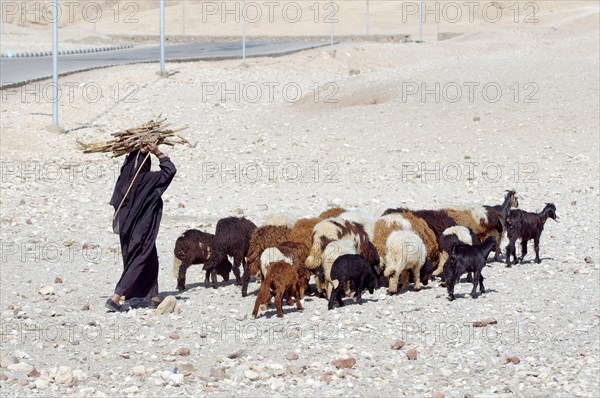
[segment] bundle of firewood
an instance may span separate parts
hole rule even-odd
[[[94,153],[113,153],[112,158],[127,154],[135,150],[140,150],[149,144],[174,146],[176,144],[185,144],[194,147],[189,141],[177,134],[177,133],[188,128],[184,127],[172,130],[168,128],[171,124],[166,124],[166,118],[159,116],[156,120],[152,120],[146,123],[133,128],[128,129],[111,134],[115,138],[109,141],[88,144],[78,141],[77,142],[85,154]]]

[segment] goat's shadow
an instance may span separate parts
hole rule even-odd
[[[208,287],[206,287],[204,281],[200,282],[186,284],[186,288],[182,291],[176,290],[162,292],[161,295],[162,297],[164,294],[165,297],[169,295],[178,296],[186,292],[194,290],[199,288],[202,289],[213,289],[212,284]],[[236,285],[236,281],[235,278],[228,281],[217,281],[217,289],[228,286],[232,285]]]
[[[388,296],[404,295],[405,294],[409,292],[417,293],[421,291],[425,291],[431,289],[435,288],[434,287],[430,285],[424,286],[426,285],[421,285],[421,288],[418,290],[416,290],[412,287],[403,287],[402,289],[398,289],[396,293],[390,294],[388,291]],[[386,293],[388,288],[386,286],[385,288],[381,287],[380,289],[386,289]],[[374,291],[377,292],[378,289]]]
[[[499,260],[497,261],[493,258],[486,260],[486,266],[490,266],[495,263],[502,264],[506,264],[506,263],[507,258],[505,254],[501,255]],[[543,263],[543,260],[555,260],[555,258],[551,257],[540,257]],[[534,259],[530,259],[532,260],[527,260],[522,264],[534,263]]]
[[[379,301],[379,300],[371,298],[368,298],[362,297],[360,304],[358,301],[354,301],[354,298],[350,297],[344,297],[343,296],[342,301],[345,305],[342,307],[340,307],[337,300],[334,301],[334,309],[337,308],[343,308],[352,307],[356,305],[360,308],[360,306],[369,302],[373,302],[375,303]],[[324,301],[328,304],[329,300],[325,299]]]
[[[535,258],[532,259],[523,261],[524,262],[519,262],[519,264],[510,263],[512,264],[510,265],[525,265],[530,264],[537,265],[539,264],[535,263]],[[540,261],[540,266],[544,261],[545,260],[556,260],[552,257],[540,257],[541,263]]]
[[[478,290],[474,299],[478,299],[482,297],[484,297],[488,294],[493,293],[498,293],[498,291],[494,289],[487,289],[486,287],[485,293],[481,294]],[[458,293],[455,292],[454,294],[456,298],[457,299],[461,298],[466,299],[472,298],[470,292],[466,292]]]
[[[272,304],[268,307],[266,311],[261,312],[257,318],[261,318],[263,317],[267,319],[270,319],[274,317],[277,318],[277,312],[275,307],[273,303],[270,303]],[[296,312],[303,312],[304,309],[300,310],[295,307],[295,303],[288,307],[285,303],[282,311],[284,315]]]

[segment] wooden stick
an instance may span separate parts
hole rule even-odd
[[[116,218],[118,213],[121,208],[131,189],[133,184],[147,159],[148,159],[151,152],[148,152],[143,161],[140,165],[129,186],[115,213],[113,217],[113,221]]]

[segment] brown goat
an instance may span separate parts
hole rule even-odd
[[[284,262],[275,262],[269,267],[269,272],[262,284],[256,299],[252,316],[256,318],[261,305],[266,305],[270,300],[271,292],[275,292],[275,304],[277,313],[277,317],[283,317],[282,303],[284,294],[287,296],[287,304],[292,305],[292,297],[295,298],[297,310],[302,310],[302,306],[301,302],[304,292],[308,285],[310,274],[306,268],[302,267],[296,267]]]
[[[310,248],[312,243],[312,239],[313,229],[316,224],[325,219],[331,218],[343,213],[346,210],[342,208],[331,208],[322,212],[318,217],[310,218],[303,218],[296,221],[292,227],[290,232],[289,239],[291,241],[302,243]]]
[[[304,266],[305,259],[309,254],[309,248],[304,244],[300,242],[288,241],[284,241],[276,247],[281,251],[284,256],[289,257],[293,259],[293,265],[299,267]]]
[[[279,226],[265,225],[254,230],[251,236],[249,246],[247,259],[250,272],[250,276],[256,276],[260,271],[261,267],[260,262],[260,258],[265,249],[271,247],[275,247],[285,241],[289,241],[291,230],[285,226]],[[246,288],[249,281],[249,277],[248,280],[243,279],[243,285],[245,284]]]
[[[310,247],[312,243],[312,238],[313,230],[314,226],[323,219],[317,218],[304,218],[296,221],[292,228],[290,232],[289,240],[305,244],[308,247]]]
[[[262,280],[268,273],[268,268],[271,264],[279,261],[283,261],[291,264],[297,267],[304,266],[304,262],[308,254],[309,249],[302,243],[289,241],[285,241],[274,247],[266,249],[261,256],[260,263],[260,269],[252,276],[258,276]]]
[[[325,219],[337,217],[346,211],[344,208],[334,207],[326,210],[319,214],[318,218],[322,220]]]

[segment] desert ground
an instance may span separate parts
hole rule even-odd
[[[133,397],[220,396],[600,397],[599,196],[599,8],[597,2],[537,2],[536,23],[523,23],[525,8],[515,24],[513,15],[497,24],[482,20],[442,24],[440,31],[462,33],[449,40],[437,41],[437,23],[425,24],[425,43],[340,42],[334,49],[320,48],[283,57],[212,62],[168,63],[169,78],[158,77],[158,64],[131,65],[85,72],[61,78],[60,124],[65,133],[50,132],[53,111],[48,80],[2,91],[1,113],[1,353],[0,390],[3,396]],[[205,288],[201,265],[188,270],[188,291],[177,292],[172,266],[174,240],[189,227],[213,232],[219,218],[242,215],[260,226],[271,214],[284,214],[292,220],[315,216],[331,205],[380,215],[387,208],[435,209],[450,205],[499,205],[507,188],[520,194],[520,209],[539,212],[548,201],[556,204],[559,221],[547,220],[541,242],[542,264],[534,264],[531,243],[525,263],[510,267],[491,261],[484,269],[487,293],[471,300],[469,283],[459,284],[457,301],[448,302],[446,289],[434,281],[420,291],[405,290],[392,297],[382,288],[363,296],[365,302],[327,311],[327,300],[308,294],[302,312],[287,306],[281,320],[272,308],[255,320],[250,316],[260,282],[252,281],[246,298],[232,280],[215,289]],[[84,155],[75,142],[106,141],[111,133],[146,122],[161,113],[176,127],[190,126],[181,134],[197,146],[163,147],[179,171],[163,197],[164,211],[157,244],[160,260],[160,296],[176,295],[178,311],[162,316],[134,301],[126,313],[109,313],[103,308],[122,271],[118,236],[112,232],[110,199],[122,159],[103,154]],[[66,46],[93,46],[99,43],[117,43],[132,30],[100,21],[94,34],[84,20],[61,26]],[[10,22],[1,38],[2,46],[27,51],[47,50],[48,24]],[[373,4],[372,33],[419,35],[417,26],[393,25],[390,4]],[[253,26],[255,35],[327,35],[329,27],[307,25],[279,26]],[[363,27],[360,2],[350,2],[348,16],[337,31],[357,35]],[[215,30],[189,22],[189,35],[232,35],[239,25],[220,24]],[[151,36],[154,25],[140,22],[137,34]],[[174,11],[167,13],[174,26],[181,3],[167,2]],[[491,318],[498,323],[479,328],[472,323]],[[148,13],[157,11],[140,5],[140,20]],[[355,359],[348,369],[336,359]],[[405,346],[397,351],[390,347],[400,339]],[[416,350],[416,360],[406,357],[410,349]],[[505,12],[511,4],[500,2]]]

